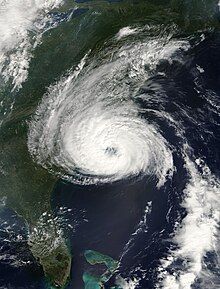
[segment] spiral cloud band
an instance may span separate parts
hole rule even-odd
[[[143,172],[151,175],[154,173],[162,177],[163,173],[163,165],[166,158],[171,159],[170,153],[164,145],[162,138],[158,138],[156,131],[144,121],[134,115],[123,115],[121,109],[108,108],[107,111],[104,109],[97,109],[97,105],[85,111],[87,117],[77,113],[72,124],[71,120],[66,123],[62,124],[62,130],[60,133],[61,141],[59,147],[59,158],[55,161],[61,165],[70,175],[74,175],[74,173],[81,174],[89,183],[98,182],[114,181],[128,177],[137,175]]]
[[[97,59],[86,65],[86,56],[81,62],[77,68],[68,78],[64,79],[50,89],[48,94],[44,97],[30,126],[29,141],[29,150],[39,163],[75,183],[84,184],[106,183],[141,175],[157,176],[157,186],[163,185],[167,176],[172,173],[173,167],[172,152],[157,126],[141,117],[141,111],[135,101],[135,95],[140,87],[151,75],[161,59],[171,60],[184,43],[171,41],[167,43],[163,40],[152,39],[147,43],[139,43],[134,46],[122,46],[120,50],[116,52],[113,58],[106,51],[104,62]]]

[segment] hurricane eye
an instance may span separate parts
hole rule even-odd
[[[113,147],[108,147],[105,149],[105,153],[110,156],[115,156],[119,153],[118,152],[117,148]]]

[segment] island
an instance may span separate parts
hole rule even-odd
[[[96,265],[100,265],[104,264],[106,268],[102,274],[98,276],[95,275],[87,272],[86,271],[83,275],[83,280],[85,285],[85,289],[104,289],[104,285],[112,276],[116,271],[119,265],[119,262],[108,256],[93,250],[86,250],[84,253],[86,260],[89,264],[93,266]],[[113,289],[120,289],[122,288],[116,287],[112,288]]]

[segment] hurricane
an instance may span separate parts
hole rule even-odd
[[[110,182],[143,175],[156,176],[158,181],[158,186],[162,185],[168,177],[172,175],[173,168],[172,149],[161,133],[158,126],[144,118],[142,109],[136,100],[140,88],[146,79],[151,75],[161,59],[172,61],[172,55],[175,59],[175,54],[186,48],[188,44],[181,42],[166,43],[166,40],[150,39],[148,43],[140,43],[135,46],[122,46],[118,52],[110,51],[114,54],[113,59],[109,51],[106,55],[107,60],[101,61],[96,68],[96,60],[92,60],[91,63],[86,64],[86,56],[81,62],[76,70],[68,78],[57,83],[45,97],[38,109],[36,115],[31,123],[28,143],[31,154],[36,157],[37,161],[63,175],[70,178],[73,182],[86,184]],[[150,66],[145,70],[146,65]]]

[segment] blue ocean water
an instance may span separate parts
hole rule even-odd
[[[126,276],[134,272],[141,280],[138,288],[153,288],[157,277],[157,268],[160,260],[168,251],[174,245],[169,237],[172,233],[176,222],[180,222],[184,217],[186,213],[181,204],[183,196],[182,192],[186,184],[188,176],[178,151],[178,145],[181,141],[167,124],[153,114],[147,117],[160,125],[166,139],[176,147],[174,158],[177,173],[173,177],[172,181],[168,181],[164,188],[157,190],[155,179],[141,178],[133,179],[129,181],[120,181],[114,184],[81,186],[62,181],[58,182],[52,196],[52,206],[56,214],[59,207],[66,207],[74,210],[73,219],[69,216],[68,223],[79,222],[75,230],[67,232],[70,242],[73,259],[71,274],[71,281],[67,288],[83,288],[82,274],[87,265],[83,254],[86,249],[90,249],[102,252],[120,261],[119,274]],[[220,94],[219,82],[220,78],[220,33],[215,33],[208,36],[205,40],[184,56],[188,59],[182,66],[178,63],[171,64],[164,62],[158,66],[158,71],[165,72],[165,76],[148,79],[144,86],[140,90],[141,94],[146,93],[154,95],[158,93],[158,86],[163,95],[157,103],[140,100],[141,106],[161,109],[178,117],[185,129],[185,136],[197,157],[203,157],[214,174],[219,175],[219,154],[220,140],[219,115],[211,109],[207,93],[211,91],[217,95]],[[31,259],[31,264],[17,267],[10,259],[0,263],[0,285],[4,288],[26,288],[41,289],[45,288],[45,282],[42,270],[32,257],[27,245],[25,223],[9,209],[3,209],[1,213],[0,242],[1,254],[20,255],[22,261],[26,259],[22,252],[27,252],[26,260]],[[7,242],[13,238],[7,230],[5,223],[13,225],[13,235],[22,235],[22,240]],[[203,67],[204,71],[201,75],[195,69],[196,65]],[[114,275],[105,288],[109,288],[115,283]],[[193,114],[193,122],[185,115],[186,111]],[[195,84],[200,88],[199,92],[195,90]],[[216,97],[214,100],[216,105],[220,101]],[[150,212],[146,214],[146,209],[150,205]],[[181,261],[176,266],[182,266]],[[198,283],[194,288],[200,288]],[[144,270],[144,279],[142,275]]]
[[[62,180],[58,181],[51,198],[51,203],[54,213],[58,215],[60,207],[66,207],[73,210],[74,214],[67,217],[69,224],[78,223],[75,229],[66,231],[72,252],[73,260],[71,272],[71,280],[67,288],[83,288],[82,274],[88,268],[83,254],[85,250],[90,249],[104,253],[120,261],[120,266],[117,272],[106,285],[107,289],[115,284],[115,279],[118,274],[124,277],[134,276],[140,280],[136,288],[141,289],[153,289],[158,280],[158,268],[161,259],[168,253],[171,248],[175,250],[178,246],[171,240],[177,223],[181,223],[186,215],[186,210],[181,206],[184,197],[183,192],[190,177],[185,167],[181,152],[185,139],[193,152],[193,158],[203,159],[215,176],[220,176],[219,166],[220,156],[219,100],[220,90],[219,84],[220,78],[220,33],[211,31],[206,33],[204,41],[200,41],[200,34],[192,42],[192,48],[188,51],[183,53],[183,62],[177,62],[161,61],[156,68],[159,73],[148,78],[137,94],[135,102],[147,111],[142,113],[141,117],[160,127],[164,137],[174,149],[173,156],[176,170],[172,179],[167,181],[163,188],[157,189],[155,178],[139,177],[111,184],[83,186],[71,184]],[[0,214],[1,219],[0,230],[0,241],[1,255],[8,254],[23,262],[30,262],[23,266],[18,266],[9,258],[0,262],[0,288],[14,288],[43,289],[47,286],[42,269],[32,257],[27,244],[27,229],[25,223],[9,209],[3,209]],[[165,112],[174,118],[184,129],[184,139],[177,135],[175,129],[153,112],[153,110]],[[215,264],[216,252],[211,252],[205,256],[205,263],[215,273]],[[53,17],[58,21],[69,18],[69,14],[59,14],[53,13]],[[184,267],[184,260],[178,259],[174,265],[175,269]],[[150,102],[142,97],[137,96],[145,94],[153,96]],[[202,289],[199,278],[193,288]],[[13,227],[13,232],[8,231],[7,226]],[[83,10],[77,10],[80,14],[86,12]],[[16,240],[17,236],[21,236],[21,240]],[[152,108],[152,114],[148,111]],[[171,273],[174,268],[170,268]]]

